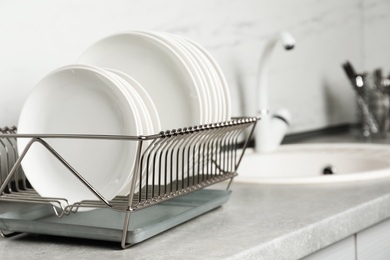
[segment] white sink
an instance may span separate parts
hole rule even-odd
[[[309,183],[320,183],[354,181],[360,181],[372,179],[390,177],[390,145],[372,144],[338,143],[330,144],[304,144],[284,145],[279,148],[277,152],[266,154],[256,154],[251,150],[247,150],[238,169],[238,175],[234,180],[240,182],[263,183],[282,183],[286,184]],[[323,172],[326,167],[334,169],[334,173],[325,175]]]

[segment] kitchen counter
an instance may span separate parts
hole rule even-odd
[[[286,185],[246,184],[234,182],[231,187],[232,192],[230,200],[221,207],[126,250],[119,250],[119,243],[37,235],[23,235],[6,239],[0,239],[0,259],[119,259],[299,259],[384,220],[390,217],[390,179],[372,181],[355,182],[336,184]],[[12,206],[6,203],[0,203],[0,212],[6,212]],[[327,139],[320,139],[321,141],[333,140],[330,135]],[[313,138],[307,142],[316,142]],[[343,137],[340,141],[347,140]]]
[[[235,183],[232,187],[233,192],[227,204],[206,214],[126,250],[118,250],[119,244],[117,243],[47,236],[30,235],[0,240],[0,259],[72,259],[76,258],[81,259],[203,259],[298,259],[383,220],[390,217],[390,180],[359,183],[311,185],[255,185]]]

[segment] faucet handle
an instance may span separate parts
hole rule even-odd
[[[272,117],[283,121],[287,126],[289,126],[291,121],[291,114],[287,109],[281,108],[283,109],[280,109],[273,114]]]
[[[277,150],[283,139],[288,130],[291,119],[290,112],[286,109],[280,109],[272,115],[266,116],[259,123],[256,127],[255,151],[258,153],[268,153]]]

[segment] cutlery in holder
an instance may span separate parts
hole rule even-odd
[[[237,169],[257,122],[257,118],[238,118],[227,122],[190,127],[162,132],[156,135],[136,136],[73,134],[18,134],[15,128],[3,128],[0,137],[1,166],[0,183],[0,201],[16,203],[16,208],[0,215],[0,226],[1,234],[6,237],[18,232],[54,235],[121,242],[121,248],[126,248],[220,206],[228,200],[230,183],[237,174]],[[113,199],[107,199],[82,177],[82,173],[73,168],[47,141],[52,138],[106,140],[121,142],[137,142],[136,160],[132,178],[129,185],[129,193],[125,196],[117,196]],[[51,153],[84,185],[96,196],[95,200],[85,200],[70,204],[63,198],[41,197],[29,183],[23,172],[21,165],[24,157],[33,145],[41,145]],[[29,138],[30,142],[22,152],[18,153],[16,143],[19,138]],[[207,187],[227,180],[227,190],[209,189]],[[239,144],[240,136],[249,128],[251,133],[245,137],[243,146]]]

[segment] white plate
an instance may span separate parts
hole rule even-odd
[[[132,95],[136,95],[143,101],[141,105],[144,111],[143,115],[150,118],[151,126],[151,130],[143,133],[145,135],[157,134],[162,130],[160,121],[157,110],[150,96],[142,86],[139,82],[129,75],[123,72],[117,70],[111,69],[107,69],[111,72],[114,73],[119,76],[124,80],[131,86],[131,90],[133,90],[137,93]]]
[[[176,54],[172,48],[163,42],[147,35],[134,32],[114,35],[101,40],[89,47],[78,60],[79,63],[90,64],[105,68],[110,68],[119,70],[132,76],[142,85],[152,98],[158,111],[162,129],[169,129],[201,124],[204,122],[202,108],[201,97],[198,89],[188,67],[181,57]]]
[[[133,111],[138,112],[140,116],[139,119],[139,124],[142,126],[141,129],[143,135],[150,135],[154,133],[153,127],[150,115],[148,110],[143,100],[134,89],[132,85],[126,80],[121,76],[125,76],[124,74],[114,70],[106,69],[107,72],[120,83],[121,89],[124,93],[129,102],[134,105]],[[129,194],[131,190],[131,184],[132,186],[131,180],[125,184],[118,194],[118,195],[125,196]],[[144,170],[143,172],[141,181],[138,174],[136,175],[137,180],[135,184],[134,189],[138,190],[140,183],[140,179],[142,187],[145,185],[145,181],[146,175]],[[143,147],[143,152],[147,147],[149,143],[150,145],[150,141],[145,141]]]
[[[19,118],[18,133],[35,134],[56,134],[60,133],[71,134],[95,134],[140,135],[141,129],[137,122],[133,107],[118,86],[117,82],[103,70],[94,67],[82,65],[73,65],[56,70],[49,74],[40,81],[26,100]],[[130,181],[135,159],[136,143],[119,141],[72,139],[46,139],[47,142],[99,192],[108,200],[116,196],[123,186]],[[31,147],[22,163],[23,168],[28,179],[37,192],[44,197],[66,198],[70,204],[87,199],[96,199],[95,195],[91,192],[43,146],[37,143]],[[18,141],[18,149],[20,154],[29,140],[21,138]]]
[[[187,38],[182,37],[187,41],[187,42],[191,44],[195,47],[207,57],[207,58],[214,67],[217,74],[218,78],[221,83],[222,88],[223,92],[223,96],[225,101],[225,107],[226,115],[224,120],[230,120],[231,118],[231,100],[229,88],[225,77],[223,72],[214,58],[204,47],[193,41]]]
[[[213,66],[204,54],[198,50],[195,46],[187,42],[186,40],[179,36],[171,34],[166,34],[168,38],[168,36],[175,42],[183,48],[187,50],[194,59],[199,66],[202,74],[205,78],[206,82],[206,87],[209,92],[211,103],[212,104],[210,110],[212,111],[211,115],[212,115],[211,119],[209,123],[214,123],[227,120],[225,119],[226,115],[225,106],[226,106],[221,86],[220,81]]]
[[[199,98],[201,103],[203,116],[204,119],[202,123],[204,124],[212,122],[213,114],[211,107],[213,106],[213,102],[209,88],[207,86],[207,82],[199,65],[192,55],[184,48],[173,39],[167,35],[161,33],[149,31],[141,31],[137,33],[139,33],[148,35],[155,38],[169,46],[175,51],[176,55],[180,56],[181,58],[186,64],[194,80],[195,85],[198,90],[200,95]]]
[[[137,112],[138,116],[136,121],[141,125],[142,132],[141,133],[145,135],[147,135],[152,134],[153,130],[151,119],[149,112],[148,112],[145,104],[141,98],[138,94],[128,82],[128,81],[114,71],[115,70],[106,69],[106,73],[107,72],[121,84],[119,86],[124,93],[126,97],[129,101],[134,106],[133,110]]]

